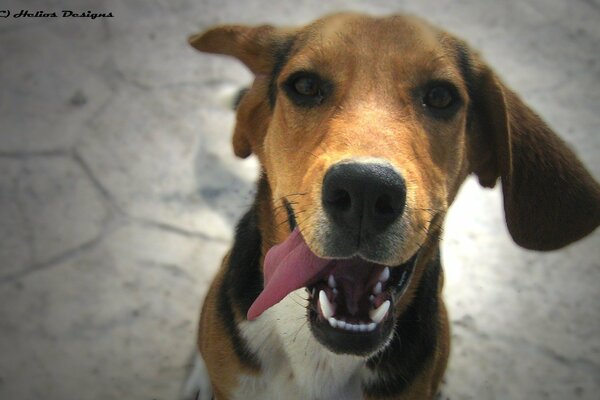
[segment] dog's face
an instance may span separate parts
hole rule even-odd
[[[500,175],[503,180],[505,199],[515,197],[513,153],[523,150],[511,148],[510,109],[523,120],[534,119],[518,99],[505,90],[488,68],[460,41],[418,19],[409,17],[374,18],[355,14],[340,14],[327,17],[300,29],[278,30],[268,26],[253,28],[234,26],[220,27],[191,39],[191,43],[200,50],[233,55],[243,61],[255,74],[254,84],[241,100],[234,140],[235,153],[243,158],[253,152],[258,155],[271,190],[276,226],[267,242],[282,242],[289,233],[280,222],[288,221],[291,229],[297,226],[311,251],[317,256],[340,261],[307,287],[310,295],[308,318],[317,339],[332,351],[367,355],[381,348],[392,333],[396,315],[402,311],[420,281],[426,263],[419,260],[437,241],[444,217],[466,175],[474,171],[484,186],[493,186]],[[561,246],[586,230],[577,218],[574,234],[557,235],[554,228],[538,243],[539,232],[518,220],[520,216],[507,219],[515,240],[527,247],[540,248]],[[507,213],[529,213],[507,201]],[[593,196],[584,196],[587,205],[599,193],[592,179]],[[535,117],[535,126],[546,126]]]
[[[323,281],[309,287],[313,305],[309,318],[315,335],[331,349],[362,353],[375,350],[390,336],[394,323],[391,311],[382,322],[368,315],[389,300],[393,305],[408,286],[410,274],[403,274],[412,265],[407,265],[440,222],[463,176],[464,167],[467,91],[455,58],[439,41],[428,27],[405,18],[373,19],[352,15],[338,15],[320,21],[298,32],[290,46],[280,71],[273,79],[273,115],[263,141],[261,160],[273,192],[276,207],[287,208],[312,251],[320,257],[357,260],[351,275],[345,266],[331,272],[340,289],[336,292]],[[327,321],[328,313],[321,310],[326,300],[336,309],[335,318],[358,326],[378,322],[377,330],[345,334]],[[381,294],[376,287],[383,265],[392,267],[390,279],[382,283]],[[317,297],[322,290],[328,299]]]
[[[418,21],[397,17],[382,20],[353,15],[337,15],[317,22],[298,32],[289,48],[280,71],[274,78],[274,102],[271,122],[264,138],[260,156],[277,206],[287,203],[294,214],[304,237],[313,252],[326,258],[346,258],[356,256],[375,263],[396,266],[408,261],[424,243],[437,216],[444,214],[464,176],[466,146],[465,129],[468,94],[456,57],[451,49],[445,48],[431,28]]]

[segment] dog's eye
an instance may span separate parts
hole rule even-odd
[[[450,90],[443,86],[436,86],[428,90],[423,100],[424,105],[436,109],[445,109],[453,105],[454,101],[454,97]]]
[[[303,107],[312,107],[320,105],[331,92],[333,86],[331,82],[321,77],[316,73],[308,71],[298,71],[290,76],[283,85],[283,88],[291,101],[298,106]]]
[[[313,77],[307,76],[301,76],[295,80],[293,85],[296,92],[301,95],[306,96],[317,96],[319,93],[319,86],[317,81]]]

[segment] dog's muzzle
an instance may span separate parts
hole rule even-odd
[[[322,224],[323,230],[320,240],[323,240],[324,252],[328,257],[345,258],[357,255],[376,262],[389,258],[389,254],[382,254],[391,251],[385,247],[390,243],[390,237],[397,235],[401,228],[399,224],[406,205],[406,189],[404,178],[388,162],[362,162],[354,160],[345,160],[332,165],[324,176],[322,190],[322,205],[325,216]]]

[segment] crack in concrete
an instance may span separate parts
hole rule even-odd
[[[204,239],[204,240],[222,243],[227,243],[230,241],[228,239],[209,235],[203,232],[189,230],[177,226],[162,222],[144,218],[138,217],[129,217],[133,222],[137,223],[142,226],[164,231],[171,233],[177,234],[185,237],[194,238]]]
[[[215,241],[225,243],[229,241],[225,238],[215,237],[202,232],[194,231],[190,230],[166,223],[131,215],[119,205],[115,197],[100,181],[91,167],[78,152],[74,149],[72,156],[74,160],[84,172],[95,188],[101,195],[104,203],[110,210],[114,211],[117,217],[125,222],[130,222],[180,235],[185,237],[198,238],[204,239],[210,241]]]
[[[119,313],[103,321],[87,320],[82,320],[78,321],[73,325],[68,334],[77,338],[83,338],[89,335],[96,337],[100,334],[109,332],[117,327],[128,326],[134,323],[139,316],[144,313],[147,313],[151,308],[150,304],[146,303],[129,310],[120,310]]]
[[[0,277],[0,286],[20,280],[34,273],[51,268],[94,248],[111,232],[118,226],[129,223],[139,224],[143,227],[155,229],[189,238],[201,239],[212,242],[229,243],[229,239],[211,236],[205,233],[186,229],[170,224],[149,219],[132,216],[121,207],[115,197],[102,183],[93,169],[79,152],[75,149],[59,149],[39,151],[0,151],[0,157],[22,161],[37,157],[63,157],[71,159],[83,173],[100,197],[100,201],[105,207],[108,214],[99,233],[89,240],[42,261],[36,261],[33,253],[34,239],[29,234],[27,240],[31,251],[30,264],[19,271]],[[25,210],[19,205],[21,215],[25,217]],[[31,228],[32,222],[26,217],[25,221]]]
[[[73,248],[67,250],[46,260],[32,264],[18,271],[4,276],[0,278],[0,287],[5,285],[22,279],[35,273],[47,270],[86,252],[87,251],[92,249],[101,242],[111,233],[117,229],[118,225],[113,223],[108,223],[95,237]]]
[[[118,203],[116,199],[112,194],[101,182],[93,170],[83,157],[79,153],[77,150],[73,150],[70,155],[72,159],[79,167],[86,176],[95,189],[101,196],[103,204],[107,207],[110,217],[114,217],[115,215],[121,216],[125,216],[125,213]]]
[[[117,93],[113,87],[107,86],[110,93],[104,101],[93,111],[89,115],[83,122],[83,125],[96,133],[97,129],[94,125],[94,121],[95,121],[97,117],[101,116],[108,107],[112,102]],[[82,141],[85,139],[86,135],[81,135],[83,136],[77,138],[73,146],[74,149],[77,149]]]
[[[197,280],[183,268],[177,264],[171,263],[160,262],[152,260],[139,260],[138,263],[144,267],[159,269],[170,274],[176,278],[183,278],[188,281],[193,282]]]
[[[0,285],[20,279],[36,271],[46,269],[62,262],[87,250],[92,249],[101,241],[109,228],[115,220],[122,220],[124,213],[111,193],[102,184],[84,158],[74,149],[53,149],[55,150],[35,151],[4,151],[0,152],[0,157],[18,160],[19,161],[26,161],[31,158],[62,157],[72,160],[81,171],[97,193],[100,195],[100,200],[108,214],[99,233],[91,239],[73,248],[68,249],[57,255],[41,261],[36,261],[34,255],[33,251],[30,258],[32,262],[29,266],[15,273],[0,278]],[[32,227],[32,221],[27,217],[26,213],[21,204],[18,205],[24,220],[31,231],[28,235],[29,249],[34,250],[34,240]],[[17,189],[17,195],[21,191]]]
[[[15,179],[13,183],[13,189],[15,192],[17,209],[26,231],[25,240],[27,241],[29,254],[29,263],[34,265],[37,260],[37,246],[35,234],[35,230],[33,227],[33,222],[27,212],[22,197],[22,187],[23,183],[21,177],[22,170]]]
[[[56,157],[69,157],[71,152],[67,149],[49,149],[51,150],[31,151],[12,151],[0,150],[0,158],[4,158],[22,160],[26,160],[32,158],[38,157],[42,158],[45,157],[49,158]]]
[[[112,75],[122,82],[130,85],[143,91],[149,91],[153,89],[152,87],[141,82],[131,77],[126,75],[126,73],[120,70],[114,59],[111,59],[110,68],[111,66],[111,71]]]

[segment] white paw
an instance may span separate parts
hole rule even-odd
[[[194,359],[194,363],[190,371],[190,373],[183,386],[181,397],[182,400],[211,400],[213,394],[207,370],[204,362],[200,354],[197,353]]]

